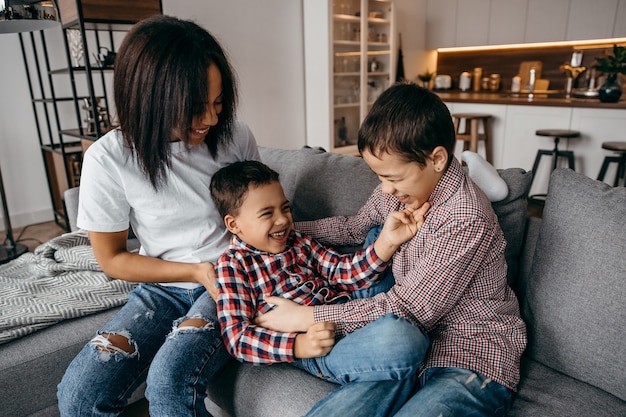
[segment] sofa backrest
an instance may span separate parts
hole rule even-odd
[[[289,150],[269,148],[260,148],[262,160],[280,174],[280,179],[287,197],[292,201],[294,221],[309,220],[330,216],[355,214],[365,202],[379,182],[378,178],[369,168],[362,158],[358,157],[326,152],[319,148],[305,148],[297,150]],[[527,204],[527,195],[531,178],[531,173],[518,168],[499,170],[500,176],[506,181],[510,194],[503,200],[492,205],[497,215],[507,241],[506,258],[509,266],[507,279],[512,287],[517,276],[518,260],[523,238]]]
[[[519,282],[518,292],[521,302],[523,316],[527,324],[529,340],[527,355],[553,369],[605,390],[626,401],[626,187],[612,187],[567,169],[558,168],[552,175],[532,260],[532,266],[527,276]]]

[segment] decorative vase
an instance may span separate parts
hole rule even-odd
[[[609,73],[605,82],[598,90],[600,102],[604,102],[613,103],[619,101],[622,94],[622,88],[617,80],[617,73]]]

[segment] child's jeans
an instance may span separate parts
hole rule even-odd
[[[429,347],[429,339],[427,335],[404,318],[399,318],[392,314],[388,314],[337,340],[331,351],[325,356],[298,360],[293,364],[325,380],[343,385],[350,382],[362,382],[406,379],[416,373]],[[375,285],[369,288],[353,292],[353,298],[367,298],[386,291],[393,286],[394,280],[389,268],[381,280]],[[380,228],[375,228],[370,231],[364,245],[368,245],[375,240],[380,232]]]
[[[95,339],[88,343],[70,364],[58,388],[59,407],[62,417],[107,416],[121,416],[128,399],[136,388],[147,378],[146,396],[149,402],[151,416],[208,416],[204,403],[208,380],[231,359],[223,345],[217,322],[215,303],[203,287],[190,289],[154,284],[141,284],[131,292],[127,303],[98,333],[98,335],[115,334],[128,337],[132,353],[112,346],[107,349]],[[201,318],[209,324],[201,328],[193,327],[177,328],[178,324],[188,318]]]

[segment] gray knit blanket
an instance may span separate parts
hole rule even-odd
[[[0,266],[0,344],[2,344],[65,320],[85,316],[124,304],[128,298],[128,294],[136,284],[110,278],[101,270],[94,257],[86,232],[78,231],[54,238],[36,248],[33,253],[26,253],[11,262]]]

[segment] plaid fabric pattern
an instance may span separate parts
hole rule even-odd
[[[460,367],[475,371],[511,389],[515,389],[519,381],[519,361],[526,344],[526,327],[520,316],[517,298],[506,282],[505,240],[496,216],[486,196],[469,178],[455,159],[430,197],[432,205],[424,224],[415,237],[400,248],[393,258],[393,269],[396,285],[389,291],[369,299],[356,299],[341,305],[317,306],[314,313],[316,321],[331,321],[336,323],[339,331],[349,332],[388,313],[408,319],[428,332],[432,342],[432,346],[422,367]],[[324,244],[358,244],[372,226],[382,224],[388,213],[402,208],[402,204],[394,197],[386,194],[378,187],[356,216],[339,217],[299,223],[298,228]]]
[[[274,308],[263,300],[270,295],[283,297],[303,305],[317,305],[349,300],[351,291],[371,286],[388,264],[377,257],[372,245],[352,255],[341,255],[294,231],[290,237],[287,250],[277,255],[259,251],[234,235],[229,248],[216,263],[217,280],[219,292],[218,305],[218,314],[222,335],[227,349],[236,359],[254,364],[264,364],[295,361],[293,351],[296,334],[272,331],[253,324],[254,318]]]

